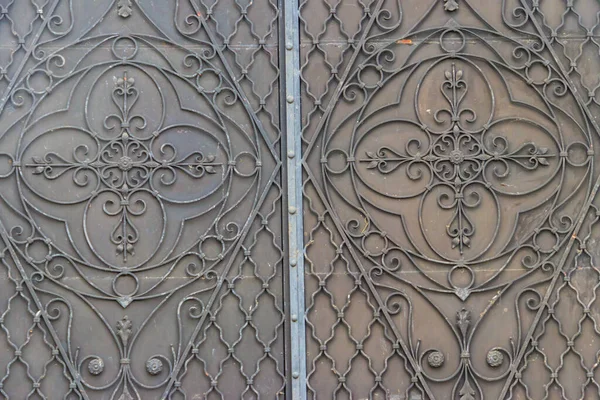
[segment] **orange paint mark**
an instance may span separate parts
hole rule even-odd
[[[411,39],[402,39],[397,41],[398,44],[403,44],[412,45],[413,43]]]

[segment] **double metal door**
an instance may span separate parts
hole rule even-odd
[[[599,399],[600,307],[597,302],[600,204],[597,197],[599,128],[600,4],[595,0],[341,0],[166,0],[0,0],[0,342],[0,394],[9,399],[347,399]]]

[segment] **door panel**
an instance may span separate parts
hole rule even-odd
[[[598,128],[594,120],[596,73],[585,73],[598,56],[582,56],[598,50],[594,30],[599,20],[582,15],[597,12],[597,4],[562,4],[468,1],[306,3],[301,5],[303,110],[306,305],[308,398],[478,399],[483,398],[594,398],[599,395],[595,380],[595,295],[597,276],[594,259],[597,214],[595,200],[598,172],[594,149],[598,142]],[[316,8],[322,9],[319,21],[313,18]]]
[[[598,87],[600,4],[595,0],[427,0],[423,1],[235,0],[101,0],[0,0],[0,345],[0,395],[12,399],[272,399],[600,399],[598,375],[598,243],[599,238]]]
[[[52,1],[36,15],[35,3],[8,2],[0,24],[12,34],[1,39],[9,45],[25,37],[24,43],[3,52],[18,55],[8,64],[0,122],[3,170],[1,185],[4,280],[2,328],[6,345],[2,347],[3,394],[15,399],[28,397],[114,399],[281,397],[285,386],[284,348],[283,261],[278,76],[277,5],[272,3],[202,5],[186,1],[163,2],[107,1],[97,2]],[[267,27],[254,25],[257,15],[272,18]],[[21,25],[31,20],[29,34],[20,33]]]

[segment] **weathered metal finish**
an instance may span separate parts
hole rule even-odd
[[[305,337],[306,333],[304,319],[305,311],[304,288],[304,261],[303,252],[304,246],[303,205],[302,184],[303,176],[301,162],[302,147],[301,96],[299,73],[300,69],[299,30],[298,0],[286,0],[284,7],[285,22],[285,98],[286,106],[287,176],[289,279],[290,350],[291,392],[291,399],[306,399],[306,344]]]
[[[49,0],[0,0],[0,342],[0,394],[11,399],[337,398],[478,400],[487,399],[600,399],[600,307],[596,296],[600,280],[599,135],[600,4],[595,0],[343,0],[170,0]]]
[[[283,268],[287,258],[282,239],[282,174],[279,108],[278,4],[270,1],[219,3],[178,0],[166,2],[123,0],[90,2],[77,0],[35,1],[2,1],[0,19],[0,205],[2,278],[1,301],[0,393],[9,398],[157,399],[162,398],[281,398],[285,397]]]
[[[528,396],[532,398],[598,398],[600,394],[598,372],[598,313],[600,309],[596,298],[599,278],[598,233],[599,200],[597,193],[588,200],[591,204],[583,208],[586,213],[577,235],[573,235],[572,251],[564,257],[564,267],[554,276],[553,290],[548,290],[537,311],[535,327],[530,328],[530,344],[523,349],[519,367],[512,373],[504,390],[508,399]],[[541,36],[545,45],[556,59],[564,75],[576,91],[597,131],[599,111],[598,107],[599,83],[597,72],[600,61],[599,52],[600,2],[549,1],[544,3],[540,2],[524,3],[520,5]]]
[[[306,2],[301,3],[306,268],[308,393],[310,398],[504,399],[599,398],[597,379],[597,251],[598,127],[594,119],[599,80],[589,67],[598,63],[598,3],[581,1],[510,1],[447,0],[441,1]]]

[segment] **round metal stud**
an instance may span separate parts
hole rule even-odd
[[[427,360],[429,365],[433,368],[437,368],[441,367],[444,363],[445,362],[445,358],[443,354],[439,351],[433,351],[428,355]]]
[[[94,375],[98,375],[102,373],[104,369],[104,362],[101,357],[96,357],[89,362],[88,367],[90,374]]]
[[[494,349],[493,349],[488,352],[486,359],[487,362],[490,367],[496,368],[502,365],[504,360],[504,356],[501,351]]]
[[[157,358],[151,358],[147,361],[146,366],[146,368],[147,372],[151,375],[155,375],[159,374],[162,370],[163,368],[163,364],[161,360]]]

